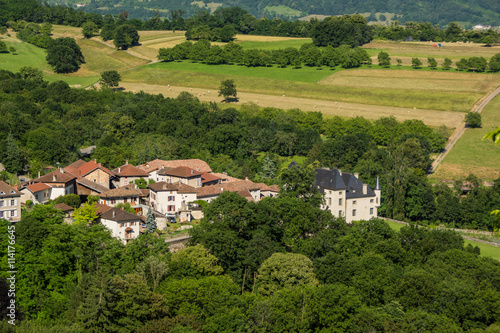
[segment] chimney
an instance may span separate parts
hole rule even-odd
[[[359,179],[359,173],[354,173],[354,176]]]
[[[125,164],[128,165],[128,161],[127,159]]]
[[[94,162],[97,163],[97,161],[98,160],[94,159]]]
[[[225,190],[223,189],[225,188],[221,187],[221,192]]]
[[[163,189],[166,190],[166,183],[163,184]]]
[[[60,171],[63,175],[64,173],[65,172],[63,168],[60,168]]]
[[[379,177],[377,174],[376,185],[375,190],[380,190],[380,182]]]
[[[38,178],[40,178],[41,174],[39,170],[38,173]]]
[[[339,169],[338,168],[339,175],[342,176],[342,171]]]
[[[118,173],[121,173],[121,167],[118,168]]]
[[[245,177],[245,180],[248,181],[250,179],[247,177]]]
[[[115,218],[116,214],[115,210],[113,210],[112,213],[112,217]]]
[[[56,181],[55,170],[53,173],[53,182],[55,182]]]
[[[192,168],[191,170],[191,174],[193,175],[194,174],[194,170]]]
[[[368,186],[367,184],[363,184],[363,194],[367,194],[367,190]]]

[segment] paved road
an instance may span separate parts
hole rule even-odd
[[[464,134],[466,130],[465,123],[462,123],[458,129],[455,132],[450,139],[448,144],[445,149],[436,159],[432,164],[431,170],[428,172],[431,173],[435,172],[437,168],[444,158],[449,152],[460,138]],[[476,103],[473,107],[471,111],[474,112],[480,113],[489,102],[500,93],[500,87]]]

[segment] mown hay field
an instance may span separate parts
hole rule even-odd
[[[222,80],[231,79],[235,81],[238,91],[252,92],[262,94],[281,95],[322,100],[409,108],[463,112],[468,111],[477,100],[482,97],[483,93],[479,93],[474,90],[457,92],[444,89],[431,91],[414,89],[412,87],[398,88],[398,82],[394,82],[392,87],[381,87],[377,85],[378,76],[364,78],[369,83],[366,87],[329,84],[317,84],[321,80],[335,81],[335,76],[343,71],[336,73],[328,69],[318,70],[314,68],[303,68],[299,69],[268,67],[248,68],[241,66],[229,65],[213,66],[183,61],[185,62],[158,63],[127,71],[123,73],[123,80],[129,82],[142,82],[155,85],[174,85],[188,87],[196,87],[217,90]],[[374,71],[374,74],[380,76],[380,71]],[[326,79],[330,74],[334,77]],[[393,71],[382,71],[389,73]]]
[[[499,95],[483,109],[481,114],[482,118],[482,128],[468,128],[463,135],[444,159],[431,178],[438,179],[451,179],[467,177],[471,173],[476,175],[485,180],[494,180],[500,176],[500,146],[495,146],[491,140],[482,140],[485,134],[493,130],[500,125],[500,97]]]

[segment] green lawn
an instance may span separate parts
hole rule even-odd
[[[317,84],[317,82],[331,75],[341,71],[341,69],[332,70],[325,68],[321,70],[305,67],[298,69],[289,68],[266,67],[248,68],[244,66],[228,65],[222,65],[215,66],[185,61],[181,62],[157,63],[122,72],[122,77],[124,82],[139,82],[157,85],[175,85],[185,87],[195,87],[211,89],[217,89],[222,80],[233,79],[239,92],[251,92],[279,96],[283,95],[297,97],[376,105],[451,111],[468,111],[482,94],[433,91],[419,91],[412,89],[382,88],[378,87],[375,78],[366,77],[367,82],[373,82],[372,86],[362,88],[345,86],[340,85],[336,86]]]
[[[488,257],[495,259],[500,261],[500,247],[497,247],[477,242],[466,240],[465,241],[465,245],[470,244],[473,246],[477,246],[480,248],[480,252],[481,256]]]
[[[312,42],[312,39],[306,38],[302,39],[285,40],[279,41],[247,41],[237,42],[238,45],[242,46],[243,49],[252,49],[273,50],[284,49],[290,47],[299,49],[304,44]]]
[[[84,77],[75,76],[71,75],[57,74],[53,72],[45,59],[46,55],[45,50],[24,42],[18,42],[11,40],[4,40],[8,47],[13,46],[16,50],[16,54],[8,53],[0,53],[0,69],[8,70],[14,72],[18,72],[21,68],[26,66],[41,69],[44,73],[44,79],[50,82],[61,80],[66,82],[70,85],[80,85],[84,87],[91,85],[98,81],[99,77],[94,76]]]
[[[290,67],[284,68],[279,68],[275,66],[267,67],[250,67],[234,65],[208,65],[201,63],[195,63],[187,61],[182,61],[178,62],[162,62],[149,65],[146,68],[166,70],[178,70],[210,74],[221,74],[235,76],[239,76],[291,81],[302,82],[317,82],[329,76],[339,70],[332,70],[326,67],[319,71],[316,67],[304,67],[296,69]]]
[[[471,172],[484,179],[492,180],[498,177],[500,170],[500,146],[495,146],[491,140],[482,140],[485,134],[493,130],[500,125],[500,95],[493,100],[483,110],[481,114],[482,120],[482,128],[469,128],[455,145],[442,162],[437,171],[434,177],[439,178],[446,178],[465,177]]]

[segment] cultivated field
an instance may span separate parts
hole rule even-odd
[[[435,179],[446,179],[463,178],[472,173],[486,180],[492,180],[500,177],[500,146],[495,146],[491,140],[482,140],[485,134],[493,130],[500,125],[500,96],[497,96],[482,112],[482,128],[468,129],[444,159],[436,171],[431,177]]]

